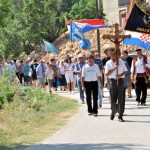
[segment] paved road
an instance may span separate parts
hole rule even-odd
[[[125,122],[118,122],[117,115],[113,121],[110,120],[110,107],[108,97],[109,93],[106,89],[104,93],[105,97],[103,100],[103,108],[99,110],[99,114],[98,117],[90,116],[87,115],[86,104],[82,104],[79,111],[76,115],[71,118],[66,126],[51,137],[43,141],[39,144],[32,146],[25,150],[102,150],[100,149],[107,150],[112,150],[112,149],[116,150],[120,149],[129,150],[150,150],[150,97],[147,101],[147,106],[139,106],[139,107],[135,105],[135,97],[126,100],[126,104],[125,117],[124,115]],[[63,92],[59,92],[59,94],[79,100],[77,92],[73,95],[69,95]]]

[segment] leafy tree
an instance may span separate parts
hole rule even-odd
[[[91,0],[90,1],[88,0],[81,0],[83,1],[79,1],[79,2],[74,4],[71,11],[66,15],[69,20],[73,20],[86,19],[95,19],[96,17],[96,1],[94,0],[95,1]],[[104,17],[102,5],[100,5],[99,18],[103,18]]]

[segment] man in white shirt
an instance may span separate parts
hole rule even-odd
[[[115,115],[118,111],[119,115],[118,118],[120,122],[124,122],[123,118],[122,118],[124,110],[124,101],[123,96],[124,86],[124,82],[123,77],[124,79],[126,72],[127,74],[127,69],[124,62],[120,58],[119,61],[119,65],[115,64],[117,63],[115,51],[111,53],[111,58],[110,60],[106,62],[105,73],[105,74],[108,78],[110,85],[110,90],[111,104],[111,108],[112,114],[111,112],[110,120],[113,120],[115,116]],[[118,76],[117,73],[117,69],[118,71]]]
[[[132,80],[134,82],[135,86],[136,97],[137,105],[138,107],[141,103],[142,106],[145,106],[147,95],[147,89],[148,77],[146,73],[146,67],[150,68],[150,61],[147,57],[142,55],[142,53],[141,49],[136,49],[137,56],[138,57],[133,59],[131,68]],[[142,98],[141,96],[142,94]]]
[[[98,112],[98,83],[97,78],[100,82],[100,87],[102,90],[102,82],[101,75],[98,65],[94,64],[94,57],[93,55],[89,55],[88,59],[88,63],[87,64],[83,66],[82,71],[82,84],[83,92],[84,90],[86,94],[86,98],[88,110],[88,114],[91,115],[97,116]],[[93,98],[93,107],[92,104],[92,96]]]

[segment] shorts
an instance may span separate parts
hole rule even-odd
[[[49,88],[50,87],[53,87],[53,79],[47,79],[48,83]]]
[[[45,83],[45,78],[39,78],[38,80],[39,84],[44,83]]]
[[[69,83],[70,83],[74,81],[74,74],[72,73],[67,73],[65,74],[66,82]]]
[[[32,80],[34,80],[32,81],[37,80],[37,75],[33,73],[32,76]]]
[[[31,77],[27,76],[24,76],[24,82],[30,82],[31,81]]]

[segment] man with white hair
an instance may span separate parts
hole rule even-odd
[[[47,68],[46,65],[45,65],[43,60],[40,60],[40,64],[37,66],[36,71],[39,84],[39,85],[41,88],[45,88],[45,73]]]
[[[77,75],[77,83],[80,96],[81,103],[83,104],[84,102],[84,98],[85,100],[84,95],[84,91],[82,90],[81,77],[82,70],[83,66],[87,63],[83,60],[85,60],[83,54],[79,54],[78,57],[78,61],[75,65],[75,72]]]

